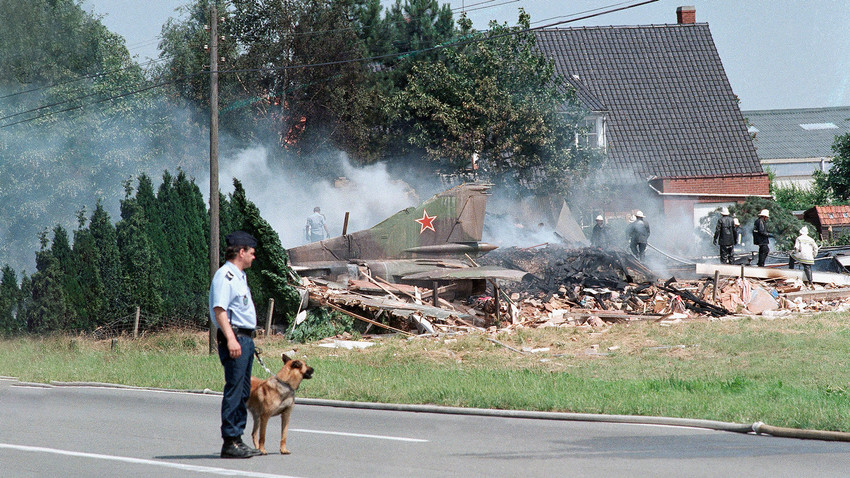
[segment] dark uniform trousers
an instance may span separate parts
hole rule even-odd
[[[758,252],[758,260],[757,265],[760,267],[764,267],[766,259],[769,253],[769,244],[760,244]]]
[[[720,258],[720,262],[726,264],[732,264],[734,259],[733,248],[734,250],[734,245],[720,245],[719,248]]]
[[[251,336],[237,333],[236,337],[241,347],[241,356],[235,359],[230,358],[226,340],[218,340],[218,351],[220,360],[224,369],[225,381],[221,411],[221,434],[223,439],[241,437],[247,422],[247,413],[246,404],[250,394],[250,381],[255,347]]]

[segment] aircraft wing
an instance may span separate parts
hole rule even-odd
[[[509,269],[492,265],[455,269],[439,268],[428,271],[407,275],[402,278],[405,280],[463,280],[486,279],[498,279],[514,281],[521,281],[528,273],[524,271]]]

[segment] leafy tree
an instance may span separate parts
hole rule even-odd
[[[413,67],[409,84],[388,105],[396,119],[394,130],[403,142],[419,148],[446,173],[462,173],[470,167],[474,154],[478,157],[479,177],[524,195],[528,193],[567,193],[587,172],[597,158],[593,152],[577,148],[574,140],[578,122],[584,116],[562,78],[555,75],[552,63],[535,49],[535,36],[531,33],[517,33],[529,27],[529,16],[522,11],[517,27],[507,27],[493,22],[487,35],[493,39],[469,44],[465,48],[446,50],[444,62],[420,64]],[[569,107],[564,114],[564,104]]]
[[[777,203],[785,209],[792,211],[799,210],[805,210],[817,205],[823,205],[828,203],[828,193],[816,183],[810,188],[803,188],[793,184],[786,186],[775,186],[771,189]]]
[[[21,292],[17,282],[15,271],[6,263],[0,272],[3,276],[0,280],[0,334],[7,335],[18,333],[25,329],[25,325],[18,315],[18,304],[21,299]]]
[[[821,185],[829,190],[836,200],[843,201],[850,201],[850,133],[836,137],[832,147],[835,154],[832,161],[832,165],[830,169],[826,174],[822,173],[815,175],[816,185]]]
[[[25,268],[32,260],[32,256],[22,256],[20,251],[31,251],[38,248],[35,237],[44,224],[57,224],[70,229],[75,208],[109,194],[110,188],[126,175],[161,170],[163,164],[182,164],[185,168],[198,163],[197,154],[187,155],[185,138],[191,126],[171,108],[172,102],[156,88],[111,101],[102,100],[151,85],[142,68],[134,62],[121,37],[111,32],[77,0],[0,0],[0,26],[5,38],[0,44],[0,55],[4,67],[0,74],[0,116],[7,117],[0,132],[4,160],[0,162],[0,202],[4,209],[4,220],[0,228],[0,252],[15,268]],[[27,121],[11,126],[15,121]]]

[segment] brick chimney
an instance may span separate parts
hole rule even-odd
[[[678,24],[695,24],[695,6],[679,6],[676,11]]]

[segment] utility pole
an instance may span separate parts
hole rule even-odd
[[[219,176],[218,153],[218,130],[219,122],[218,99],[218,19],[216,0],[211,0],[209,20],[210,42],[209,46],[210,60],[210,200],[210,279],[214,276],[219,266],[220,243],[219,208]],[[211,322],[209,333],[209,351],[212,356],[216,351],[215,327]]]

